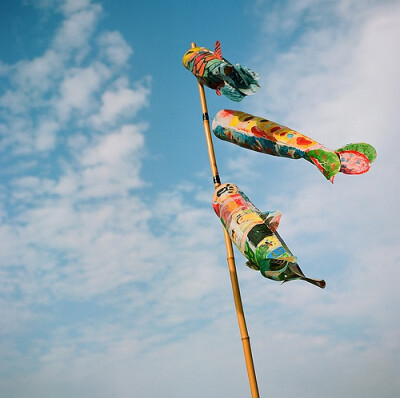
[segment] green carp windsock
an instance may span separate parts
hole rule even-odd
[[[298,279],[307,281],[321,288],[325,288],[325,280],[307,278],[300,269],[296,258],[276,231],[280,221],[281,213],[276,211],[262,213],[253,205],[245,194],[235,185],[231,183],[225,183],[216,188],[213,197],[213,208],[223,224],[233,242],[248,260],[246,265],[255,270],[259,270],[264,277],[274,280],[285,282]]]
[[[185,53],[183,57],[183,66],[192,72],[203,85],[215,90],[218,95],[222,94],[228,98],[237,102],[242,100],[245,96],[254,94],[259,88],[258,80],[259,75],[247,68],[238,64],[232,65],[230,62],[223,58],[219,41],[215,42],[215,51],[213,52],[204,47],[198,47],[192,48]]]
[[[348,144],[336,150],[332,150],[312,139],[287,127],[263,118],[255,116],[239,111],[225,109],[218,112],[213,121],[212,128],[215,135],[221,139],[252,150],[272,155],[296,159],[302,158],[317,166],[324,176],[333,183],[334,177],[339,171],[345,174],[363,174],[369,170],[371,163],[376,159],[376,151],[373,146],[363,143]]]

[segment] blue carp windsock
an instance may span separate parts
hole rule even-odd
[[[317,166],[324,176],[333,183],[334,177],[339,171],[345,174],[363,174],[369,170],[371,163],[376,159],[376,150],[371,145],[364,143],[349,144],[333,151],[312,139],[287,127],[263,118],[254,116],[240,111],[230,110],[220,110],[213,120],[212,127],[214,134],[219,138],[249,149],[267,154],[295,159],[302,158]]]
[[[277,211],[262,213],[253,205],[245,194],[235,185],[231,183],[226,183],[216,188],[213,197],[213,207],[232,240],[242,253],[248,260],[246,265],[255,270],[259,270],[264,277],[274,280],[284,282],[298,279],[307,281],[321,288],[325,288],[325,280],[312,279],[305,276],[297,263],[297,259],[291,252],[276,230],[279,224],[281,213]]]
[[[230,62],[223,58],[219,41],[215,42],[215,51],[213,52],[204,47],[198,47],[192,48],[185,53],[183,57],[183,66],[192,72],[203,85],[215,90],[218,95],[222,94],[233,101],[241,101],[245,96],[254,94],[258,90],[259,86],[258,81],[259,75],[247,68],[238,64],[232,65]]]

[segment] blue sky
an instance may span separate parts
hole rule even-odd
[[[180,63],[191,42],[211,48],[219,38],[224,56],[233,63],[244,64],[260,74],[261,91],[237,104],[206,89],[210,116],[223,108],[243,110],[294,128],[333,149],[351,142],[365,141],[376,147],[379,156],[368,173],[360,176],[337,175],[333,186],[310,163],[270,157],[214,140],[221,180],[237,184],[260,210],[280,210],[283,214],[279,230],[308,276],[327,280],[325,291],[297,280],[280,286],[246,267],[242,254],[234,252],[261,397],[391,397],[399,395],[398,363],[400,359],[399,272],[400,249],[397,241],[399,218],[398,147],[400,91],[400,1],[271,1],[263,0],[197,3],[177,1],[4,0],[0,2],[0,152],[0,395],[5,398],[140,397],[241,397],[250,395],[228,274],[221,225],[210,205],[213,189],[206,150],[196,80]]]

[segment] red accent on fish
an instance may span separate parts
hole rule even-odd
[[[281,129],[281,127],[277,126],[275,127],[274,127],[269,131],[272,133],[273,133]]]
[[[213,203],[212,205],[215,212],[219,217],[220,215],[220,205],[218,203],[214,202]]]
[[[255,135],[253,136],[259,137],[263,137],[265,136],[265,132],[260,129],[256,126],[254,126],[251,128],[251,132]]]
[[[309,140],[303,137],[298,137],[296,140],[297,144],[302,145],[307,145],[312,144],[312,141]]]
[[[221,116],[225,117],[228,116],[232,115],[234,112],[234,111],[226,109],[224,109],[220,111]]]
[[[198,71],[199,76],[203,76],[205,71],[206,65],[206,61],[203,60],[203,62],[199,68]]]
[[[217,40],[215,44],[215,49],[214,53],[218,59],[222,60],[223,59],[222,57],[222,53],[221,46],[219,40]]]
[[[370,168],[371,163],[367,156],[357,151],[353,150],[346,150],[348,151],[343,151],[336,153],[339,157],[341,164],[340,172],[345,173],[343,174],[357,175],[366,173]]]
[[[276,142],[277,141],[275,137],[271,135],[268,135],[267,133],[256,126],[254,126],[251,128],[251,132],[257,137],[262,138],[268,137],[268,140]]]
[[[324,170],[318,159],[314,158],[316,157],[309,156],[310,159],[316,166],[321,172],[321,173],[325,175],[324,172]],[[336,176],[333,176],[329,179],[332,184],[334,183],[334,177]]]

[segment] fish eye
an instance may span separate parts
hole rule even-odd
[[[229,189],[227,186],[225,186],[223,187],[217,191],[216,195],[218,196],[216,197],[219,197],[226,192],[230,190]]]

